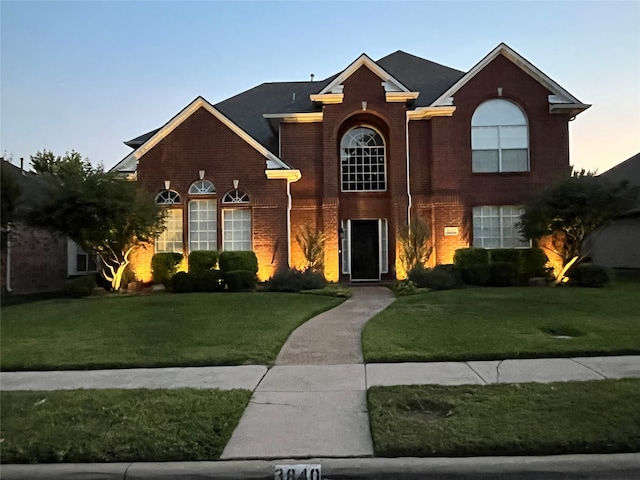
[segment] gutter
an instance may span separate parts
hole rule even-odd
[[[410,185],[410,165],[409,126],[409,116],[407,111],[406,120],[406,124],[405,128],[406,136],[405,140],[406,142],[406,174],[407,194],[408,198],[407,215],[407,225],[409,226],[411,221],[411,217],[412,199]]]
[[[287,231],[287,263],[290,268],[291,264],[291,221],[292,199],[290,185],[301,178],[301,172],[296,169],[266,169],[265,173],[268,179],[286,179],[287,207],[286,223]]]

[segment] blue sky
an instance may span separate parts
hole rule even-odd
[[[307,80],[312,72],[318,81],[344,69],[363,52],[375,60],[399,49],[466,72],[503,41],[583,102],[594,105],[570,123],[571,163],[581,168],[605,170],[640,151],[640,1],[614,2],[559,1],[463,2],[368,2],[264,1],[260,2],[168,1],[0,1],[1,58],[0,154],[13,157],[14,164],[45,148],[60,154],[72,149],[109,169],[131,150],[121,143],[162,125],[200,94],[214,104],[263,82]]]

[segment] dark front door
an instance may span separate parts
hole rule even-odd
[[[351,220],[351,280],[380,280],[379,261],[379,245],[378,220]]]

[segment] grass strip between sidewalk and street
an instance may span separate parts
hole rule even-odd
[[[0,354],[2,371],[120,368],[139,367],[269,364],[274,361],[280,349],[292,331],[307,320],[341,303],[344,298],[288,293],[256,293],[220,293],[160,294],[145,296],[53,300],[3,307],[0,327],[2,346]]]
[[[494,288],[484,287],[422,293],[398,298],[392,305],[369,321],[363,332],[363,351],[366,362],[455,361],[628,354],[640,354],[640,281],[617,282],[605,288],[579,288],[573,287],[539,288],[524,287]]]
[[[374,387],[368,390],[369,414],[375,455],[385,457],[475,456],[500,455],[548,455],[559,454],[640,452],[640,379],[625,379],[564,383],[470,386],[410,386]]]
[[[184,389],[168,390],[85,390],[42,392],[1,392],[1,463],[59,463],[153,461],[193,461],[218,459],[236,426],[251,396],[251,392],[246,390],[232,390],[228,391]]]

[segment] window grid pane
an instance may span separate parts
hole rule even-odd
[[[223,209],[223,250],[230,251],[251,250],[251,211],[248,209]]]
[[[495,248],[529,248],[532,243],[528,240],[524,239],[521,235],[517,225],[520,220],[520,216],[523,212],[522,208],[518,206],[480,206],[473,208],[473,246],[490,249]]]
[[[172,252],[179,253],[183,253],[182,230],[182,219],[183,217],[181,209],[168,209],[165,221],[166,229],[157,237],[155,245],[155,251],[158,253]]]
[[[189,202],[189,251],[204,250],[217,250],[217,229],[216,200],[212,199],[208,200],[193,200]]]
[[[342,191],[386,191],[386,172],[385,149],[382,137],[375,131],[369,128],[359,127],[348,131],[341,140],[341,169]]]

